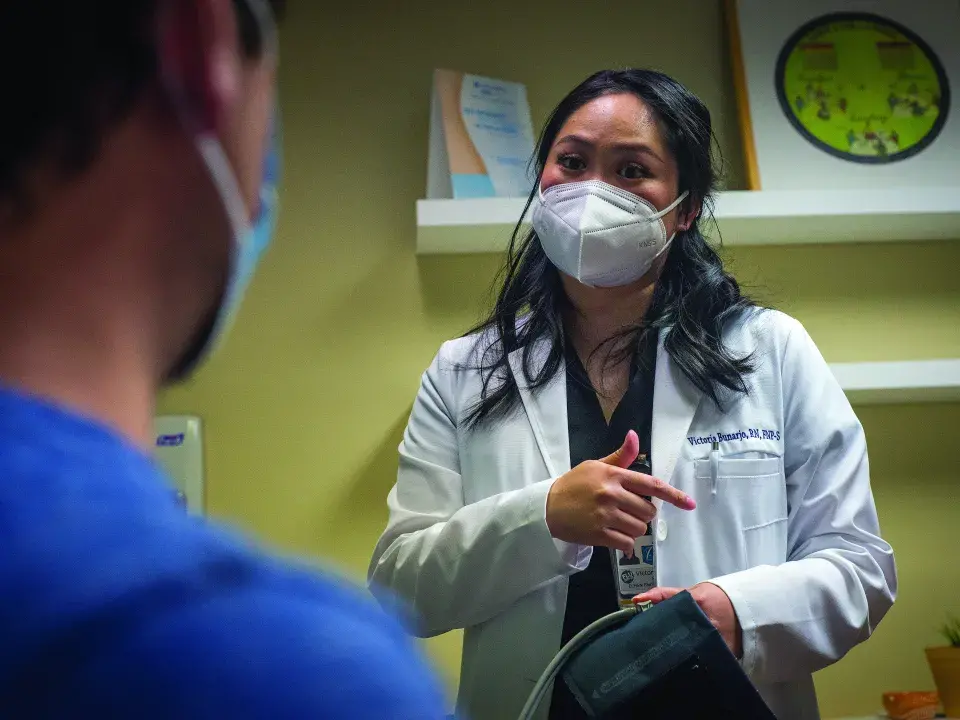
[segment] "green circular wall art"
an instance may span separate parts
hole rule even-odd
[[[913,156],[931,144],[943,128],[949,107],[949,85],[943,66],[931,48],[915,33],[891,20],[867,13],[836,13],[823,16],[804,25],[791,36],[780,53],[776,69],[777,94],[783,111],[796,130],[815,146],[836,157],[859,163],[890,163]]]

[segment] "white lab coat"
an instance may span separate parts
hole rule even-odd
[[[892,549],[881,537],[870,485],[864,430],[815,345],[800,323],[776,311],[755,311],[728,327],[723,339],[735,353],[754,355],[756,370],[747,377],[749,393],[735,398],[722,412],[684,377],[660,345],[656,367],[652,433],[652,472],[695,498],[699,507],[690,513],[663,504],[655,522],[658,585],[686,587],[708,579],[728,593],[742,626],[743,667],[780,720],[819,718],[812,673],[834,662],[871,634],[894,600],[897,582]],[[508,358],[521,392],[522,408],[510,418],[469,430],[460,423],[479,394],[480,378],[472,354],[476,337],[446,342],[424,375],[400,449],[398,481],[388,496],[389,523],[375,549],[369,573],[372,588],[389,587],[412,605],[422,621],[418,634],[426,637],[465,628],[458,709],[473,720],[510,720],[517,716],[530,690],[559,647],[569,575],[587,567],[593,549],[553,539],[544,520],[547,495],[555,479],[570,469],[565,375],[563,371],[536,393],[526,387],[517,351]],[[719,444],[718,458],[711,459],[713,440]]]

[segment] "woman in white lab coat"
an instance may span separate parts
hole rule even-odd
[[[473,720],[514,718],[549,660],[575,631],[636,593],[655,603],[685,587],[691,590],[778,718],[819,718],[812,675],[868,637],[895,599],[896,579],[892,550],[881,537],[871,490],[863,429],[811,338],[795,319],[751,305],[701,234],[715,181],[709,111],[690,91],[658,72],[631,70],[597,72],[562,100],[544,128],[535,157],[539,183],[530,197],[532,231],[516,227],[498,300],[490,318],[468,336],[445,343],[424,376],[401,446],[398,479],[388,498],[390,520],[372,556],[371,587],[388,587],[413,605],[424,637],[464,628],[459,708]],[[578,709],[559,682],[541,718],[576,718]],[[613,573],[617,559],[637,553],[649,572]]]

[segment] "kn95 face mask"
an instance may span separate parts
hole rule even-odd
[[[662,218],[680,204],[688,195],[686,191],[660,212],[648,201],[631,193],[598,180],[556,185],[538,193],[533,203],[532,223],[546,255],[559,270],[586,285],[600,287],[622,286],[640,279],[650,268],[656,259],[669,248],[674,236],[668,237]]]

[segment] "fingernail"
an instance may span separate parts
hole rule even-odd
[[[684,495],[683,498],[687,509],[691,510],[696,509],[697,505],[694,499],[688,495]]]

